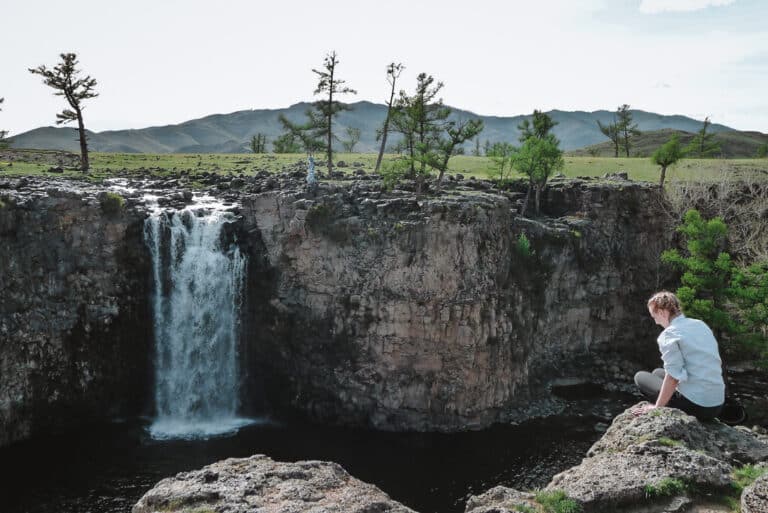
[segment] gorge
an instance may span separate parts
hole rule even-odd
[[[626,389],[636,367],[654,361],[656,329],[645,313],[644,299],[669,279],[657,258],[673,237],[669,218],[663,215],[664,200],[657,186],[623,180],[554,180],[543,200],[544,217],[530,219],[516,213],[523,191],[494,189],[488,181],[453,179],[441,195],[417,196],[405,186],[388,192],[376,179],[322,181],[315,195],[304,190],[301,173],[280,175],[222,179],[209,190],[220,206],[193,214],[203,203],[176,180],[127,182],[111,186],[37,179],[0,179],[0,274],[3,296],[0,300],[0,446],[42,437],[109,419],[149,417],[159,437],[180,435],[162,419],[188,419],[193,410],[201,424],[183,432],[183,437],[204,434],[211,419],[229,418],[230,429],[251,418],[299,418],[327,425],[360,427],[395,432],[456,432],[485,429],[496,423],[518,423],[563,412],[570,404],[556,393],[561,386],[593,383],[613,392]],[[214,385],[206,384],[208,370],[189,366],[178,379],[163,370],[165,358],[220,362]],[[202,404],[199,391],[182,393],[193,401],[184,405],[177,390],[200,384],[214,403]],[[202,329],[201,344],[216,338],[224,342],[211,353],[189,345]],[[116,210],[109,205],[115,191],[125,200]],[[179,311],[169,305],[175,301],[190,304]],[[180,288],[170,285],[187,275]]]

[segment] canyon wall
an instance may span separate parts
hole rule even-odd
[[[655,216],[661,198],[657,186],[627,182],[568,181],[553,183],[544,199],[544,216],[533,220],[517,215],[520,192],[490,192],[482,183],[466,181],[439,196],[419,198],[407,191],[383,193],[377,184],[338,185],[322,184],[316,196],[293,190],[280,190],[243,198],[244,227],[252,243],[249,291],[250,325],[246,335],[251,375],[272,405],[289,406],[321,422],[354,423],[395,430],[454,430],[480,428],[498,420],[515,420],[551,412],[550,384],[591,380],[629,384],[635,369],[630,364],[653,352],[657,330],[647,315],[645,300],[660,284],[659,254],[669,243],[671,232],[667,219]]]
[[[80,188],[67,183],[14,181],[0,181],[0,445],[35,435],[92,421],[142,412],[147,406],[151,355],[151,319],[147,308],[149,268],[141,234],[143,215],[134,210],[112,206],[92,188]]]
[[[407,190],[384,191],[379,182],[366,180],[323,182],[315,192],[307,192],[300,177],[285,176],[244,179],[221,193],[239,216],[233,235],[248,256],[247,285],[242,322],[243,409],[248,413],[300,414],[320,422],[362,425],[391,430],[454,430],[482,428],[496,421],[514,421],[553,412],[552,385],[590,380],[629,385],[636,361],[655,354],[655,328],[643,303],[662,281],[658,257],[673,235],[668,219],[655,215],[662,200],[657,186],[621,181],[554,181],[543,198],[542,215],[531,219],[518,214],[521,190],[493,191],[489,183],[470,180],[449,181],[443,194],[419,197]],[[146,209],[140,193],[128,194],[126,205],[111,208],[102,187],[57,183],[51,180],[0,180],[0,445],[59,428],[92,420],[151,411],[153,339],[150,303],[150,261],[141,235]],[[177,208],[192,198],[171,187],[164,194]]]

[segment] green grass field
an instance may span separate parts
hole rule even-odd
[[[263,170],[278,173],[307,158],[304,154],[140,154],[91,153],[91,172],[87,179],[97,181],[116,175],[142,171],[158,177],[173,175],[181,171],[187,171],[192,175],[205,172],[251,175]],[[701,181],[718,180],[728,175],[745,174],[756,174],[768,177],[768,159],[686,159],[667,171],[668,180]],[[660,170],[648,158],[565,157],[564,174],[568,177],[590,176],[599,177],[605,174],[624,171],[635,181],[657,182]],[[482,178],[494,177],[493,162],[487,157],[455,156],[450,161],[449,172]],[[0,161],[0,176],[23,176],[38,175],[80,177],[84,176],[76,169],[68,168],[61,174],[51,174],[47,172],[51,164],[21,162],[17,160],[10,167],[7,161]],[[375,154],[341,154],[335,155],[335,162],[344,161],[348,166],[335,170],[350,173],[359,168],[372,173],[376,158]],[[395,155],[386,155],[385,161],[394,159]]]

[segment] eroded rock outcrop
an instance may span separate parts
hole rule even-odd
[[[629,410],[618,416],[602,438],[594,444],[581,464],[556,475],[546,487],[545,492],[559,491],[582,506],[585,513],[595,512],[660,513],[674,511],[729,511],[723,505],[727,497],[739,501],[733,494],[734,471],[745,466],[768,461],[768,438],[741,427],[733,428],[718,422],[701,422],[677,409],[661,408],[637,417]],[[467,513],[490,511],[517,511],[514,506],[525,498],[533,505],[535,500],[514,490],[499,487],[468,501]],[[744,492],[742,503],[763,504],[765,485],[762,478]]]
[[[164,479],[142,497],[132,509],[132,513],[174,512],[178,513],[211,512],[246,513],[256,511],[267,513],[287,512],[298,513],[322,512],[327,513],[414,513],[410,509],[392,500],[383,492],[376,487],[353,478],[339,464],[317,461],[301,461],[293,463],[277,462],[263,455],[257,455],[249,458],[229,459],[207,466],[200,470],[178,474],[172,478]]]

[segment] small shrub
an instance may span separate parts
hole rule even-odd
[[[651,498],[667,497],[679,494],[686,490],[686,485],[682,480],[674,478],[665,478],[655,485],[649,484],[644,487],[646,497]]]
[[[562,490],[554,490],[552,491],[540,491],[535,494],[535,499],[543,508],[545,513],[582,513],[582,507],[576,500],[569,498]]]
[[[100,196],[100,204],[103,212],[110,215],[115,215],[122,211],[126,200],[119,194],[114,192],[106,192]]]
[[[398,158],[383,164],[380,171],[383,186],[387,191],[391,191],[406,175],[410,169],[410,165],[408,160],[403,158]]]
[[[525,234],[526,233],[521,233],[517,239],[516,248],[518,254],[526,258],[532,256],[532,251],[530,241]]]
[[[768,471],[768,467],[758,467],[748,464],[740,468],[734,470],[731,475],[732,479],[732,486],[737,494],[740,495],[746,487],[750,486],[756,479],[760,477]]]
[[[518,513],[537,513],[535,509],[531,506],[526,504],[515,504],[513,507],[513,511],[517,512]]]

